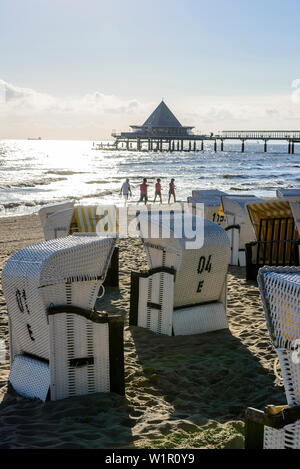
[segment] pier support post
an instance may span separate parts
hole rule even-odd
[[[201,143],[201,151],[204,151],[204,140],[202,140]]]
[[[181,151],[183,151],[184,147],[184,142],[182,138],[181,143]]]
[[[221,152],[225,151],[224,150],[224,141],[222,138],[221,143]]]
[[[194,142],[194,152],[196,152],[196,139]]]
[[[267,153],[267,145],[268,141],[266,140],[265,139],[264,146],[264,152]]]
[[[171,144],[171,140],[169,140],[169,152],[173,151],[172,150]]]
[[[288,154],[291,154],[291,142],[289,139],[288,144]]]
[[[179,140],[177,140],[177,151],[179,151]]]
[[[245,142],[246,141],[242,140],[242,150],[241,150],[243,154],[245,151]]]
[[[296,142],[292,141],[292,148],[291,153],[294,154],[295,154],[295,143]]]
[[[214,145],[214,151],[217,152],[217,141],[215,138]]]
[[[172,144],[172,151],[175,151],[175,142],[173,139]]]

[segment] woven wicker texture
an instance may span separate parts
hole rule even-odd
[[[91,394],[97,392],[110,392],[109,357],[109,338],[108,323],[102,324],[94,323],[80,316],[66,313],[50,316],[49,320],[50,334],[50,354],[51,358],[50,362],[51,370],[51,400],[57,400],[79,395]],[[93,363],[87,366],[70,366],[71,360],[92,358]]]
[[[17,355],[12,364],[9,377],[9,380],[16,392],[25,397],[30,398],[38,398],[43,401],[46,400],[50,384],[50,373],[49,364],[23,355]]]
[[[175,310],[173,314],[173,323],[174,335],[187,335],[200,334],[228,328],[228,323],[224,304],[220,302],[213,303],[197,306],[190,308],[184,308],[179,310]]]
[[[138,324],[139,327],[146,328],[158,334],[172,335],[173,311],[173,303],[171,299],[174,297],[174,276],[165,272],[161,272],[153,275],[147,278],[139,278],[140,286]],[[160,309],[151,307],[151,304],[160,305]]]
[[[202,248],[198,249],[186,249],[185,242],[185,238],[144,238],[146,252],[150,269],[158,267],[172,267],[177,271],[175,283],[174,304],[174,308],[216,301],[219,301],[226,279],[230,254],[229,238],[224,230],[216,224],[204,219],[204,244]],[[166,226],[161,229],[169,230],[169,226]],[[141,229],[143,229],[142,222]]]
[[[50,349],[51,331],[49,331],[49,319],[47,315],[47,309],[51,306],[70,305],[90,310],[94,307],[100,286],[104,280],[116,240],[112,238],[102,237],[90,235],[78,235],[53,240],[37,244],[23,249],[10,258],[4,268],[2,276],[2,285],[8,308],[11,343],[11,359],[13,364],[15,356],[26,353],[49,361]],[[87,332],[78,329],[77,340],[81,343]],[[36,370],[32,370],[33,376]]]
[[[260,290],[268,328],[272,342],[276,350],[279,359],[288,406],[300,405],[300,356],[297,349],[300,345],[300,267],[265,267],[259,271],[258,282]],[[281,431],[270,429],[265,429],[265,447],[278,449],[289,448],[299,448],[300,438],[299,434],[300,426],[300,422],[296,424],[286,427]]]

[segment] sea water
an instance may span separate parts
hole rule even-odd
[[[177,200],[185,201],[195,189],[218,189],[234,194],[254,194],[260,196],[274,197],[278,188],[295,188],[300,186],[300,145],[296,147],[296,153],[288,156],[286,142],[269,142],[268,153],[264,153],[263,144],[258,142],[246,142],[246,153],[241,153],[241,144],[237,142],[225,142],[224,151],[213,152],[213,143],[207,142],[203,152],[174,152],[170,153],[115,151],[94,150],[92,141],[16,140],[0,140],[0,216],[22,215],[37,212],[42,205],[72,199],[84,204],[124,204],[119,194],[122,183],[129,176],[133,194],[132,202],[139,200],[139,186],[145,176],[148,180],[150,201],[154,195],[154,186],[157,178],[161,179],[163,201],[167,202],[168,194],[168,186],[171,178],[175,178]]]

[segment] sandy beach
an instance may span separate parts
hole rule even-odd
[[[284,389],[274,376],[273,365],[276,356],[270,344],[258,291],[256,284],[246,282],[244,268],[230,267],[228,286],[228,315],[230,330],[189,337],[169,337],[156,335],[146,330],[128,326],[130,290],[130,271],[146,268],[146,260],[140,240],[120,240],[120,290],[108,288],[105,298],[98,305],[98,309],[117,312],[123,315],[125,320],[124,346],[125,354],[126,398],[111,394],[100,394],[47,403],[20,397],[7,384],[9,370],[8,351],[8,330],[6,304],[0,287],[0,339],[5,339],[7,346],[7,363],[0,365],[0,448],[158,448],[217,449],[230,448],[239,449],[244,447],[244,430],[243,417],[246,406],[261,408],[270,403],[285,403]],[[38,215],[0,218],[0,273],[8,258],[19,249],[44,239]]]

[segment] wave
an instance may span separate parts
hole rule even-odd
[[[236,179],[234,178],[240,179],[244,179],[248,177],[245,175],[230,174],[226,174],[226,175],[221,176],[224,178],[222,179]]]
[[[62,177],[60,178],[53,178],[35,179],[26,181],[5,183],[0,185],[0,189],[4,189],[21,188],[30,188],[41,185],[48,185],[57,182],[67,180],[67,178]]]
[[[90,173],[85,171],[81,171],[63,170],[49,170],[44,174],[52,174],[56,175],[69,176],[79,174],[88,174]]]

